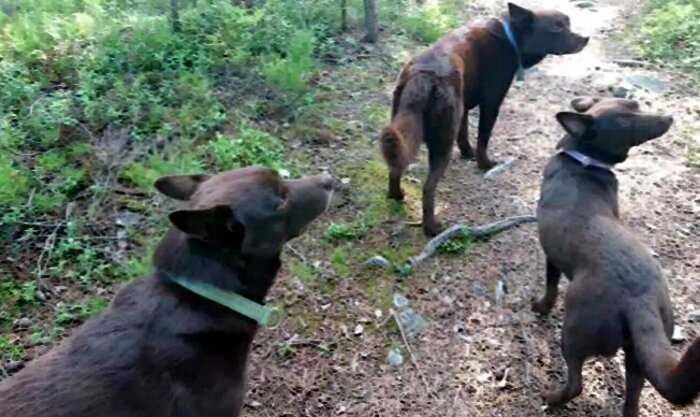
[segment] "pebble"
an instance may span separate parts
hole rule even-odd
[[[367,260],[365,263],[366,266],[373,267],[390,268],[391,266],[391,262],[387,260],[387,259],[380,255],[377,255]]]
[[[685,333],[682,327],[675,325],[671,339],[672,343],[679,343],[683,342],[687,339],[685,335]]]
[[[404,360],[403,356],[398,348],[394,348],[389,351],[389,352],[387,356],[387,361],[391,366],[396,367],[397,367],[403,364]]]
[[[688,318],[689,322],[700,322],[700,310],[696,310],[689,313]]]
[[[28,328],[30,327],[32,323],[31,319],[30,319],[26,317],[22,317],[14,322],[15,326],[19,328]]]

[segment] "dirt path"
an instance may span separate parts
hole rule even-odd
[[[563,380],[563,363],[559,350],[562,303],[549,319],[540,320],[529,310],[530,299],[543,293],[544,265],[534,226],[528,225],[475,245],[463,256],[441,256],[429,261],[405,280],[394,274],[369,272],[356,264],[382,240],[415,253],[425,239],[403,219],[384,222],[370,231],[371,236],[347,248],[350,272],[340,273],[334,259],[339,255],[321,238],[328,224],[316,227],[307,238],[293,244],[298,254],[289,253],[288,261],[314,270],[316,285],[306,284],[300,268],[289,268],[273,297],[287,306],[290,316],[280,330],[260,333],[254,352],[246,416],[619,416],[624,389],[623,358],[591,360],[585,367],[584,393],[562,410],[545,411],[540,393]],[[690,340],[700,335],[700,323],[689,323],[689,313],[700,308],[700,229],[699,169],[688,167],[688,144],[697,132],[699,101],[679,76],[663,70],[616,65],[617,60],[635,58],[619,40],[632,2],[594,1],[594,8],[582,8],[566,1],[546,0],[523,3],[555,7],[568,12],[577,31],[593,36],[584,53],[571,57],[550,58],[527,74],[524,83],[513,86],[505,102],[493,136],[491,153],[499,159],[517,158],[509,171],[490,180],[483,179],[473,163],[459,160],[456,154],[438,193],[439,213],[446,221],[480,224],[507,216],[532,213],[538,196],[541,171],[562,133],[552,115],[566,108],[575,95],[611,95],[610,87],[634,96],[648,108],[673,114],[677,123],[664,138],[633,151],[629,160],[618,167],[623,218],[655,252],[668,280],[677,321]],[[402,366],[390,367],[385,359],[390,349],[405,346],[390,316],[385,294],[397,290],[407,295],[412,306],[430,322],[426,330],[410,342],[418,370],[406,349]],[[388,106],[397,63],[378,59],[361,64],[379,81],[378,88],[353,92],[350,100],[365,107]],[[378,158],[372,145],[347,138],[333,149],[320,150],[315,160],[318,166],[358,166],[368,158]],[[674,409],[647,384],[643,394],[641,416],[693,416],[699,408]],[[333,219],[352,219],[359,207],[354,189],[365,185],[352,182],[342,195]],[[337,102],[330,113],[354,123],[361,117]],[[509,290],[500,306],[493,302],[494,288],[501,279]],[[425,157],[408,174],[421,181],[425,176]],[[417,216],[417,201],[408,201],[408,220]],[[471,13],[495,14],[486,7],[472,7]],[[379,50],[398,58],[406,54],[397,47],[390,51]],[[358,127],[371,137],[372,126]],[[325,279],[331,291],[313,291],[324,287]],[[633,84],[647,84],[649,92]],[[680,352],[688,343],[677,345]]]

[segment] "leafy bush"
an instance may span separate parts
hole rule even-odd
[[[458,26],[459,22],[457,19],[452,7],[452,2],[438,5],[434,4],[422,6],[417,6],[410,8],[408,13],[399,17],[399,24],[412,38],[425,43],[433,43],[450,30]]]
[[[307,90],[308,86],[308,81],[310,77],[313,65],[313,53],[315,40],[311,31],[307,30],[300,30],[295,33],[290,42],[286,57],[282,57],[278,55],[271,55],[263,65],[263,71],[265,78],[269,84],[283,92],[299,95]]]
[[[277,169],[289,169],[291,165],[284,161],[285,148],[281,140],[265,132],[252,127],[248,122],[242,120],[235,139],[218,133],[215,140],[209,142],[207,150],[213,159],[217,170],[227,170],[252,165],[259,165]]]
[[[644,17],[642,21],[641,33],[644,39],[642,50],[648,56],[655,59],[670,61],[680,65],[700,76],[700,0],[675,0],[665,1],[655,0],[650,3],[648,12]]]

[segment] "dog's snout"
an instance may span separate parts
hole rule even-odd
[[[583,37],[582,44],[584,47],[589,43],[590,37]]]
[[[662,119],[665,124],[669,125],[673,124],[674,120],[673,116],[664,116]]]
[[[334,187],[334,183],[335,181],[333,177],[329,174],[328,175],[327,173],[322,175],[320,181],[322,188],[326,190],[327,191],[333,191]]]

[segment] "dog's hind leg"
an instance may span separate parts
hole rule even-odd
[[[640,395],[645,381],[643,372],[638,363],[633,347],[624,348],[625,354],[625,369],[626,373],[625,377],[626,389],[625,399],[623,411],[623,417],[638,417]]]
[[[468,117],[468,112],[469,111],[465,110],[461,120],[460,128],[458,136],[457,141],[461,156],[461,158],[466,159],[473,159],[475,154],[474,155],[474,151],[469,142],[468,135],[469,130]]]
[[[437,184],[444,174],[449,164],[451,149],[437,149],[433,148],[429,150],[429,173],[423,188],[422,202],[423,208],[423,229],[425,234],[429,236],[435,236],[441,231],[442,225],[437,220],[435,214],[435,195]],[[454,145],[451,142],[450,147]]]
[[[444,174],[449,164],[452,151],[462,118],[463,106],[461,98],[454,91],[461,91],[460,89],[443,86],[437,89],[434,99],[434,105],[429,111],[425,128],[425,141],[429,155],[429,173],[423,188],[423,230],[426,235],[433,236],[439,233],[442,227],[435,217],[435,196],[437,184]]]
[[[545,394],[545,400],[549,406],[559,406],[564,404],[576,397],[582,392],[582,368],[585,358],[575,354],[575,353],[563,348],[564,352],[564,356],[567,366],[568,375],[566,385],[560,389],[549,392]]]
[[[532,307],[533,311],[539,314],[545,315],[549,314],[555,304],[558,293],[558,286],[562,273],[551,261],[547,260],[546,263],[546,291],[544,296],[539,301],[533,302]]]

